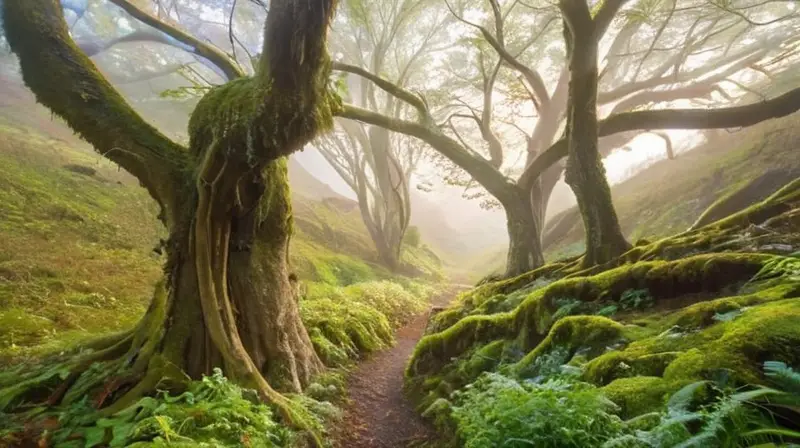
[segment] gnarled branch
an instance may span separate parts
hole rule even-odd
[[[713,129],[747,127],[770,119],[783,117],[800,110],[800,87],[767,101],[740,106],[708,110],[698,109],[679,109],[653,110],[619,113],[600,121],[599,126],[599,136],[603,137],[627,131],[663,129]],[[566,156],[568,151],[566,140],[561,139],[541,154],[526,169],[518,183],[524,188],[530,187],[542,172]]]
[[[136,19],[166,34],[191,48],[191,52],[208,60],[222,71],[229,80],[235,79],[244,76],[244,72],[236,62],[226,54],[217,48],[200,40],[178,28],[164,21],[133,4],[128,0],[109,0],[113,3],[121,8]]]
[[[50,0],[28,0],[24,1],[7,1],[3,3],[4,26],[9,44],[19,58],[25,83],[33,92],[40,103],[65,120],[70,127],[93,146],[98,152],[136,177],[159,203],[167,206],[174,205],[180,182],[179,176],[188,159],[186,151],[144,121],[100,73],[88,57],[83,54],[71,38],[60,5]]]

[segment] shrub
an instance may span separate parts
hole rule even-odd
[[[404,244],[408,245],[408,246],[416,248],[420,246],[421,240],[421,234],[418,227],[414,226],[409,226],[407,229],[403,239]]]
[[[302,319],[308,331],[316,352],[327,366],[342,366],[350,360],[384,347],[390,344],[393,340],[392,328],[387,319],[380,311],[362,303],[354,302],[346,303],[326,298],[301,301],[300,308]]]
[[[354,284],[346,287],[338,287],[321,283],[310,283],[300,306],[302,319],[308,330],[315,348],[325,364],[329,366],[341,366],[363,355],[391,344],[393,340],[392,330],[424,310],[426,306],[427,299],[433,292],[432,288],[409,282],[406,287],[391,281],[374,281]]]
[[[494,373],[487,373],[464,390],[453,394],[457,405],[452,407],[452,414],[457,426],[457,433],[466,448],[513,447],[581,447],[598,446],[610,437],[620,434],[623,422],[613,413],[615,406],[601,394],[597,388],[584,383],[562,380],[550,380],[540,384],[519,381]]]
[[[416,295],[397,283],[389,281],[359,283],[344,288],[344,293],[349,300],[359,302],[375,308],[387,317],[392,325],[397,326],[407,321],[426,309],[428,296]]]

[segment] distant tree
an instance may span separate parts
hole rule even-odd
[[[376,247],[380,261],[391,270],[399,269],[403,238],[411,219],[411,195],[409,187],[412,175],[423,155],[424,146],[417,140],[402,134],[393,133],[384,128],[345,119],[338,119],[336,131],[316,140],[314,145],[356,195],[363,220]],[[391,0],[374,4],[352,0],[344,2],[335,21],[331,35],[331,50],[338,58],[334,66],[348,66],[354,71],[361,69],[374,73],[382,73],[394,83],[405,87],[425,81],[424,68],[436,46],[441,44],[447,13],[431,8],[432,0]],[[343,95],[347,101],[362,107],[373,107],[388,115],[407,118],[411,113],[408,106],[361,77],[345,74],[340,81]]]
[[[568,156],[566,179],[576,194],[587,228],[587,263],[600,262],[625,248],[613,213],[600,157],[623,145],[639,132],[661,129],[707,129],[745,126],[797,110],[791,103],[796,91],[754,105],[713,109],[640,110],[680,101],[716,107],[736,100],[730,93],[747,92],[746,82],[758,79],[741,73],[746,70],[764,77],[792,67],[787,63],[800,41],[798,14],[781,2],[757,2],[751,5],[689,0],[672,2],[635,0],[626,8],[619,0],[596,5],[591,16],[595,44],[590,45],[599,73],[583,80],[598,85],[595,92],[571,92],[570,83],[577,57],[584,62],[586,57],[567,52],[571,34],[559,37],[559,25],[566,17],[562,6],[512,1],[501,4],[496,0],[487,0],[488,14],[470,2],[471,8],[451,6],[451,11],[467,26],[478,30],[478,36],[464,41],[467,49],[474,48],[475,57],[460,58],[473,64],[474,70],[456,71],[463,89],[454,82],[453,92],[463,98],[455,107],[450,103],[437,112],[417,95],[374,74],[365,75],[377,85],[415,107],[418,120],[401,120],[368,110],[347,106],[343,115],[420,138],[467,173],[502,205],[507,215],[510,242],[506,274],[510,277],[543,264],[540,237],[547,200],[563,169],[560,160]],[[492,118],[500,95],[510,107],[527,100],[531,116],[535,115],[532,134],[525,133],[525,169],[516,182],[502,169],[504,145]],[[476,150],[452,123],[454,116],[475,123],[484,144]],[[607,108],[611,113],[599,123],[597,147],[576,133],[595,134],[587,118],[595,119]],[[533,68],[549,65],[554,88],[548,89],[543,75]],[[571,117],[569,111],[576,110],[573,101],[582,103],[592,116]],[[509,24],[517,10],[524,10],[513,27]],[[598,46],[602,38],[609,43],[602,55]],[[561,128],[568,138],[555,140]],[[520,122],[510,124],[524,132]],[[569,140],[577,147],[571,154]],[[509,70],[520,79],[505,74]],[[467,20],[467,15],[481,18]]]
[[[345,119],[338,119],[336,131],[314,141],[315,146],[357,196],[362,218],[377,250],[381,263],[393,270],[397,270],[401,263],[402,241],[411,219],[410,188],[411,177],[423,155],[424,146],[419,141],[403,134],[393,133],[384,128]],[[349,66],[350,70],[363,69],[373,73],[382,73],[396,85],[407,87],[425,82],[425,66],[444,38],[443,22],[449,17],[443,10],[430,7],[434,0],[389,0],[369,3],[351,0],[344,2],[334,23],[330,46],[332,53],[338,57],[335,66]],[[376,87],[366,79],[357,76],[344,74],[341,83],[346,100],[361,107],[373,107],[392,117],[408,118],[412,113],[406,104]]]
[[[140,324],[125,333],[89,343],[94,352],[77,355],[69,365],[70,378],[51,403],[74,398],[68,387],[78,384],[83,391],[102,386],[110,373],[133,381],[118,382],[108,394],[118,398],[104,412],[112,413],[124,408],[165,381],[181,380],[185,372],[194,377],[211,373],[212,367],[224,367],[226,375],[257,391],[262,399],[276,404],[288,422],[304,428],[308,423],[277,390],[299,391],[322,366],[299,317],[297,303],[287,266],[287,253],[292,221],[285,157],[300,149],[319,132],[330,129],[341,102],[330,86],[331,62],[326,49],[326,34],[336,5],[335,0],[288,0],[271,2],[263,37],[263,53],[252,77],[242,77],[243,73],[223,52],[204,52],[232,80],[207,92],[192,114],[188,149],[169,140],[137,115],[72,40],[60,3],[49,0],[3,1],[2,6],[6,36],[21,65],[23,78],[39,102],[60,116],[98,152],[136,177],[161,207],[160,217],[169,232],[165,278]],[[5,391],[5,399],[37,390],[38,383]],[[160,22],[154,25],[174,37],[186,34],[171,24]],[[195,38],[193,51],[214,50]],[[106,363],[102,369],[87,369],[95,362]],[[140,18],[153,23],[154,15]]]

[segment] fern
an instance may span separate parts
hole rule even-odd
[[[785,363],[777,361],[765,361],[763,366],[764,366],[765,375],[784,390],[790,393],[800,395],[800,372],[796,372]]]
[[[620,433],[622,427],[620,419],[614,415],[615,405],[605,398],[597,388],[587,384],[564,379],[549,380],[543,383],[522,382],[494,373],[488,373],[464,390],[454,394],[453,399],[456,403],[452,408],[452,416],[457,426],[457,432],[465,448],[502,447],[581,447],[600,446],[603,441]]]

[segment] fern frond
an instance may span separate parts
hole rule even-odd
[[[764,361],[764,367],[765,375],[772,380],[779,386],[787,392],[795,394],[800,394],[800,372],[796,372],[785,363],[778,361]]]
[[[708,381],[699,381],[685,386],[673,394],[668,401],[667,406],[670,411],[680,411],[687,410],[699,390],[707,385]]]

